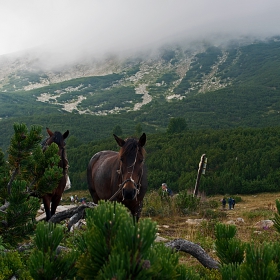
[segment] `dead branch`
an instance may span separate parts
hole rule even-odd
[[[71,226],[78,221],[78,220],[83,218],[84,216],[84,210],[87,208],[93,208],[97,205],[91,202],[89,202],[84,204],[71,208],[67,210],[59,212],[52,216],[49,222],[56,223],[58,223],[66,219],[70,218],[71,222],[71,224],[70,228],[68,228],[70,231]],[[76,215],[75,216],[75,217],[72,216]],[[71,219],[72,217],[72,221]]]
[[[186,240],[180,239],[176,239],[174,240],[169,242],[165,244],[167,247],[174,249],[178,251],[182,251],[191,255],[197,259],[204,267],[211,269],[219,269],[219,263],[210,257],[202,247],[197,244],[194,243]]]

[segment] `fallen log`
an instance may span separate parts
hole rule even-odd
[[[66,219],[71,218],[75,215],[75,218],[72,219],[70,228],[68,227],[69,231],[71,227],[71,226],[78,221],[78,220],[84,218],[84,210],[87,208],[93,208],[98,205],[91,202],[90,202],[71,208],[67,210],[59,212],[52,216],[49,222],[56,223],[58,223]],[[78,217],[79,219],[77,219]]]
[[[219,264],[216,260],[212,259],[201,246],[195,243],[182,239],[176,239],[169,242],[165,243],[165,246],[173,250],[180,251],[187,253],[191,255],[195,258],[205,267],[209,269],[215,269],[219,270],[220,269]],[[27,250],[28,250],[34,247],[34,244],[30,243],[26,244],[24,244],[18,247],[16,250],[20,252]],[[58,254],[61,250],[70,250],[67,248],[62,246],[58,246],[57,251]],[[8,252],[13,250],[4,250]],[[86,208],[88,207],[84,207],[84,209]]]
[[[210,257],[203,248],[199,245],[189,241],[182,239],[176,239],[164,244],[168,247],[173,249],[177,251],[182,251],[191,255],[197,259],[203,266],[209,269],[219,269],[219,263]]]

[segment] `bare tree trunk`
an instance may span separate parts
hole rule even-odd
[[[186,240],[180,239],[176,239],[167,243],[166,242],[166,246],[176,250],[178,251],[182,251],[186,253],[188,253],[194,257],[205,267],[211,269],[219,269],[219,263],[210,257],[202,247],[197,244],[194,243]]]
[[[201,157],[201,159],[199,165],[197,177],[195,186],[193,196],[197,196],[198,194],[199,187],[201,175],[203,174],[203,170],[205,173],[205,169],[202,167],[207,163],[205,162],[206,158],[206,154],[203,154]]]

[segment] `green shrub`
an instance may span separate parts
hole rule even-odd
[[[59,252],[58,247],[64,237],[63,230],[62,226],[56,226],[51,223],[44,223],[42,222],[37,225],[36,231],[36,235],[34,240],[36,247],[32,252],[29,259],[28,264],[29,270],[30,268],[30,273],[35,280],[48,279],[71,279],[75,276],[76,272],[76,268],[74,267],[78,254],[79,253],[73,250],[65,252]]]
[[[236,196],[234,195],[231,197],[235,199],[235,203],[239,203],[242,202],[242,198],[240,196]]]
[[[175,203],[179,212],[185,214],[196,211],[198,209],[200,202],[200,198],[188,193],[187,190],[186,190],[179,192],[175,197]]]
[[[166,196],[162,196],[161,194],[162,192],[160,187],[160,191],[154,191],[147,193],[145,197],[144,198],[144,204],[142,212],[143,217],[151,217],[158,216],[163,217],[170,216],[175,214],[177,210],[174,201],[174,197]]]
[[[202,217],[206,219],[225,219],[227,216],[226,212],[222,211],[217,211],[210,209],[204,209],[206,210],[202,210],[201,213]]]
[[[179,264],[179,254],[171,250],[161,243],[155,243],[156,233],[156,223],[148,219],[140,219],[139,224],[133,219],[125,206],[119,203],[115,203],[100,201],[98,207],[86,210],[87,228],[83,236],[80,240],[80,249],[84,252],[80,257],[76,266],[78,269],[78,276],[84,279],[93,279],[94,274],[96,279],[186,279],[186,270],[183,266]]]
[[[215,227],[215,238],[216,236],[215,245],[218,258],[219,256],[220,262],[223,264],[236,263],[242,263],[244,259],[245,244],[242,243],[239,239],[235,238],[236,232],[236,227],[232,225],[226,225],[217,223]]]
[[[260,246],[256,246],[255,244],[248,244],[246,251],[246,262],[240,266],[242,279],[266,280],[273,279],[278,279],[279,275],[277,265],[274,261],[274,254],[275,252],[272,244],[265,243]]]
[[[13,276],[19,279],[27,279],[25,280],[32,279],[32,278],[22,262],[20,254],[17,252],[1,252],[0,255],[0,280],[2,280],[11,279]]]
[[[219,202],[216,200],[209,200],[209,207],[213,209],[215,209],[219,207],[220,206],[220,202]]]
[[[272,210],[262,209],[256,209],[248,212],[243,213],[244,218],[251,219],[249,220],[260,219],[264,219],[262,220],[269,219],[273,219],[274,213]]]

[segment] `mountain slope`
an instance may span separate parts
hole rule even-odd
[[[224,128],[240,126],[249,126],[253,127],[278,125],[280,108],[280,38],[272,38],[266,41],[232,42],[225,45],[215,46],[205,43],[191,46],[177,45],[164,46],[155,53],[137,55],[124,58],[112,56],[103,61],[91,60],[54,69],[41,66],[42,57],[32,54],[0,57],[0,118],[6,134],[7,126],[15,121],[21,121],[43,125],[51,119],[60,119],[60,127],[72,127],[77,138],[79,131],[85,130],[84,126],[91,122],[90,131],[103,131],[94,135],[89,132],[92,138],[100,139],[105,135],[109,136],[116,125],[121,125],[124,132],[132,134],[137,123],[141,124],[144,130],[149,132],[165,130],[171,117],[182,117],[186,119],[189,128]],[[97,129],[104,122],[97,117],[108,117],[108,126]],[[87,115],[87,121],[80,122],[81,115]]]

